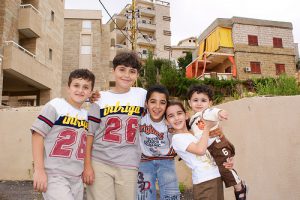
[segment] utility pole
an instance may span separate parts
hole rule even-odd
[[[136,10],[136,0],[132,0],[132,13],[131,28],[131,34],[132,50],[135,51],[136,51],[136,44],[137,36],[136,38],[137,29]]]

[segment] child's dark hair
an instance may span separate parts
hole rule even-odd
[[[73,71],[72,71],[69,76],[68,85],[69,87],[73,79],[83,79],[89,81],[91,81],[92,85],[92,88],[91,89],[93,90],[95,82],[95,77],[93,73],[87,69],[77,69]]]
[[[198,94],[203,93],[207,95],[210,101],[214,100],[213,99],[213,94],[214,96],[212,89],[208,86],[203,84],[201,85],[194,85],[190,86],[188,90],[187,95],[188,100],[190,100],[192,96],[195,92]]]
[[[141,67],[141,62],[137,54],[133,51],[130,51],[126,52],[122,52],[116,55],[113,60],[113,68],[115,69],[117,66],[122,65],[126,66],[127,67],[131,67],[135,69],[139,72],[139,71]]]
[[[147,91],[146,97],[146,101],[147,103],[153,93],[156,92],[163,94],[165,94],[167,103],[169,100],[169,93],[166,87],[161,85],[154,85],[150,87]]]
[[[168,107],[176,105],[180,107],[184,112],[185,113],[187,113],[186,109],[185,109],[183,104],[181,104],[183,103],[177,100],[171,100],[170,102],[169,100],[166,108],[167,111]],[[186,120],[186,125],[188,129],[190,129],[189,124],[189,119]],[[165,112],[165,117],[167,120],[167,112]]]
[[[167,108],[171,106],[177,105],[178,106],[186,113],[186,110],[183,105],[182,102],[181,102],[177,100],[170,100],[169,102],[168,100],[167,107]],[[166,116],[166,113],[165,114]]]

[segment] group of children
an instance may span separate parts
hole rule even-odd
[[[87,69],[79,69],[72,72],[69,77],[67,99],[55,98],[46,104],[32,126],[32,142],[34,165],[33,185],[35,190],[42,192],[45,200],[83,200],[83,183],[86,184],[87,199],[124,200],[136,199],[141,200],[151,200],[156,199],[156,181],[158,181],[160,199],[180,199],[180,195],[175,168],[174,158],[177,153],[192,170],[194,200],[201,199],[220,200],[224,199],[222,179],[227,187],[234,186],[237,200],[245,200],[247,188],[232,168],[233,164],[234,147],[224,136],[218,126],[218,120],[227,119],[227,113],[222,110],[210,108],[212,101],[211,90],[206,86],[202,85],[191,88],[188,94],[190,108],[195,114],[190,120],[190,128],[187,124],[188,115],[180,101],[169,101],[169,93],[165,87],[158,85],[150,87],[147,91],[141,88],[132,87],[137,79],[141,64],[135,52],[124,52],[117,55],[113,61],[113,69],[116,85],[112,90],[100,92],[100,98],[90,105],[89,111],[82,109],[82,105],[92,94],[95,80],[95,76]]]

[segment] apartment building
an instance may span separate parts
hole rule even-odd
[[[275,77],[283,73],[294,77],[296,70],[296,51],[292,32],[293,28],[292,23],[237,17],[233,17],[229,19],[217,19],[199,36],[199,45],[197,49],[193,54],[195,59],[187,68],[186,73],[187,77],[199,77],[197,78],[209,77],[213,74],[224,79],[234,77],[240,79],[244,79],[260,77]]]
[[[178,60],[178,58],[186,56],[186,53],[189,52],[194,52],[197,47],[197,38],[195,37],[188,37],[190,38],[186,38],[178,42],[178,44],[176,45],[171,46],[171,60],[176,61]]]
[[[68,77],[71,71],[81,68],[86,68],[92,71],[96,75],[95,89],[102,90],[108,89],[109,85],[110,76],[112,68],[110,62],[112,59],[110,56],[110,35],[109,26],[102,24],[102,14],[100,10],[76,10],[66,9],[64,17],[64,36],[62,80],[62,87],[64,92],[68,82]]]
[[[152,51],[155,57],[164,58],[168,59],[170,57],[171,49],[171,37],[170,24],[171,20],[170,13],[170,3],[165,1],[157,0],[136,0],[136,9],[135,9],[137,13],[136,17],[137,21],[137,43],[136,50],[140,55],[142,59],[146,59],[148,55],[149,51]],[[110,26],[111,36],[111,45],[115,50],[115,54],[126,49],[131,49],[131,32],[132,10],[132,6],[133,5],[129,4],[118,14],[113,15],[112,19],[106,23]]]
[[[25,105],[30,106],[44,104],[52,98],[60,95],[61,89],[61,78],[63,39],[63,20],[64,0],[58,0],[45,1],[41,0],[2,0],[0,6],[0,65],[1,69],[0,74],[0,101],[4,105],[17,106],[21,106]]]

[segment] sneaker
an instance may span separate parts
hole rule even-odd
[[[242,189],[240,191],[236,191],[234,192],[235,194],[236,200],[246,200],[246,197],[248,192],[248,188],[244,181],[241,182],[242,186]]]

